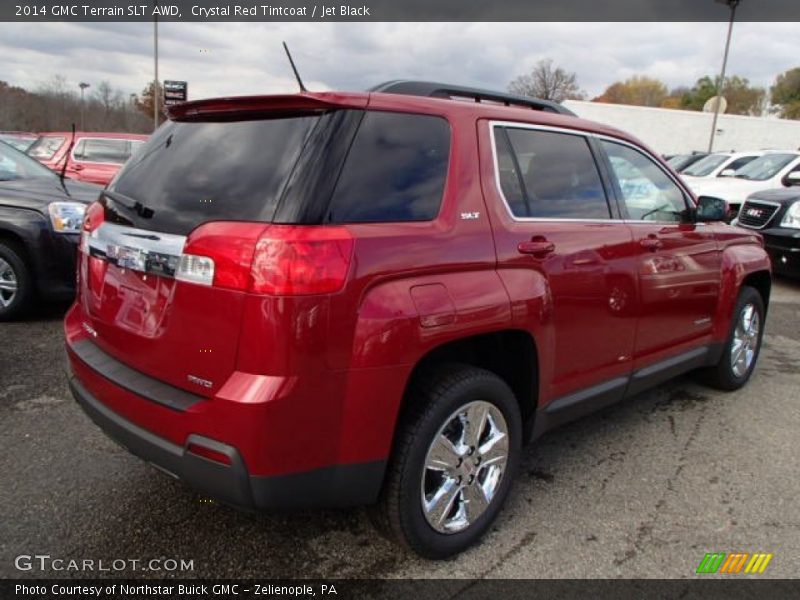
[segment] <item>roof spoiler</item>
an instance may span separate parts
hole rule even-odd
[[[506,106],[518,106],[570,116],[577,116],[573,112],[559,104],[552,101],[476,88],[434,82],[405,80],[392,80],[378,85],[368,90],[372,92],[455,99],[471,99],[478,103],[486,101],[502,104]]]
[[[277,113],[285,111],[318,111],[339,108],[365,108],[368,100],[366,94],[353,94],[333,92],[275,95],[226,97],[185,102],[167,107],[167,116],[173,120],[189,120],[219,117],[221,116],[232,117],[239,115]]]

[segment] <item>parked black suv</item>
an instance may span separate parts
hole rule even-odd
[[[744,227],[759,230],[763,237],[765,247],[772,261],[773,272],[790,276],[800,277],[800,186],[786,189],[776,189],[757,192],[749,196],[740,209],[737,225]]]
[[[68,299],[74,294],[76,253],[80,230],[86,206],[98,197],[100,186],[63,179],[43,165],[7,144],[0,142],[0,321],[17,316],[28,307],[36,295],[53,300]]]

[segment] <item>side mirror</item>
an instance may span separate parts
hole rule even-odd
[[[734,175],[736,171],[735,169],[729,168],[728,169],[724,169],[719,175],[719,177],[730,177]]]
[[[800,171],[794,171],[787,174],[784,179],[784,185],[788,187],[791,186],[795,186],[800,185]]]
[[[727,221],[729,216],[729,207],[727,202],[718,198],[706,196],[699,196],[695,214],[697,222],[712,222]]]

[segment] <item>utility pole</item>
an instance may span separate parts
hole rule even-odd
[[[714,112],[708,150],[709,153],[713,152],[713,148],[717,125],[721,101],[721,97],[724,86],[724,82],[732,32],[735,16],[736,9],[741,0],[715,0],[715,2],[727,5],[730,9],[730,17],[721,71],[718,85],[717,86],[717,99],[714,105]]]
[[[85,104],[84,93],[85,89],[90,87],[90,83],[80,82],[79,86],[81,94],[81,108],[80,112],[81,122],[81,131],[85,131],[85,120],[84,116],[85,110]]]
[[[158,20],[156,15],[154,15],[154,76],[153,99],[153,118],[154,122],[153,126],[154,130],[158,128],[159,122],[158,111],[159,113],[159,102],[160,98],[159,89],[158,56]],[[158,7],[158,0],[154,0],[154,7]]]

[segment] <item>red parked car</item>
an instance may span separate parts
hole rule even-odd
[[[770,291],[770,264],[757,233],[725,225],[726,204],[712,198],[697,205],[692,193],[659,157],[622,131],[576,118],[556,104],[491,92],[422,82],[392,82],[367,93],[314,93],[195,101],[171,107],[168,119],[86,214],[79,258],[79,293],[65,321],[71,388],[78,402],[98,425],[135,454],[223,502],[248,508],[369,505],[378,528],[425,557],[440,558],[462,551],[487,531],[508,494],[523,444],[556,425],[640,392],[680,373],[698,369],[711,384],[730,391],[745,384],[756,364]]]
[[[43,132],[27,151],[28,154],[56,172],[60,173],[66,160],[65,175],[73,179],[103,185],[107,185],[123,165],[149,137],[145,135],[124,133],[75,132],[74,144],[68,154],[72,138],[72,132]]]

